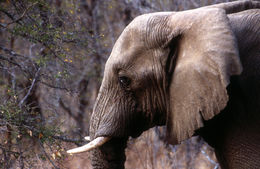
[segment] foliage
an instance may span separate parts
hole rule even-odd
[[[31,166],[30,156],[36,153],[43,159],[48,159],[53,166],[58,167],[53,161],[58,157],[62,157],[61,141],[69,142],[80,143],[82,139],[68,139],[60,130],[60,124],[55,123],[45,119],[38,94],[41,89],[41,84],[53,89],[68,91],[72,93],[77,93],[72,89],[76,86],[69,84],[76,79],[80,68],[78,63],[82,61],[85,53],[82,53],[81,49],[88,48],[89,34],[86,30],[80,29],[80,27],[65,20],[74,19],[73,11],[77,9],[69,4],[65,4],[66,10],[62,10],[62,8],[56,8],[55,4],[41,0],[24,1],[0,1],[0,13],[1,11],[0,23],[1,29],[0,34],[4,40],[0,45],[0,67],[1,71],[0,75],[0,100],[2,104],[0,106],[0,121],[1,135],[6,136],[0,139],[0,166],[7,168],[15,165],[10,163],[14,160],[18,161],[16,165],[21,168]],[[26,150],[30,146],[41,147],[42,152],[35,152],[34,149]],[[81,50],[71,50],[71,48],[79,49]],[[55,115],[49,111],[50,116]],[[29,51],[24,50],[29,48]]]

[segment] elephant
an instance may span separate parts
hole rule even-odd
[[[123,169],[126,158],[125,151],[129,137],[135,138],[139,136],[146,130],[155,126],[166,126],[166,137],[169,144],[175,145],[193,136],[200,136],[214,149],[221,168],[226,169],[245,169],[260,168],[260,8],[260,2],[245,0],[218,4],[179,12],[159,12],[144,14],[137,17],[124,29],[115,44],[105,66],[104,75],[91,118],[90,127],[90,138],[91,142],[83,146],[67,151],[69,154],[91,151],[91,158],[93,169]]]

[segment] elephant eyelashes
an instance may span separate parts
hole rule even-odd
[[[122,77],[119,77],[119,81],[120,85],[124,88],[126,88],[130,85],[131,81],[128,77],[124,76],[120,76]]]

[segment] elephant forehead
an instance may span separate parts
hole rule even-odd
[[[146,27],[147,25],[143,22],[135,22],[133,21],[125,28],[115,44],[114,49],[121,52],[133,48],[133,47],[144,46],[145,37]]]
[[[145,49],[141,42],[139,42],[141,41],[134,43],[125,48],[117,50],[113,50],[106,64],[106,69],[116,68],[121,69],[127,69],[135,67],[139,65],[140,63],[143,67],[144,66],[151,62],[152,58],[150,58],[154,55],[153,50]]]
[[[146,41],[150,41],[153,39],[149,39],[153,36],[157,36],[158,32],[163,30],[155,30],[154,27],[158,25],[162,25],[159,23],[163,20],[161,18],[169,14],[168,12],[159,12],[157,13],[144,14],[137,17],[125,28],[119,37],[114,46],[112,51],[111,56],[118,56],[117,53],[122,53],[127,51],[130,49],[137,47],[143,47],[141,48],[147,47],[148,49],[147,43],[150,43]]]
[[[151,42],[148,41],[152,41],[151,37],[155,37],[157,31],[152,28],[156,25],[159,25],[159,21],[161,21],[161,18],[170,14],[169,12],[161,12],[157,13],[145,14],[137,17],[127,26],[119,37],[114,46],[108,60],[106,65],[106,69],[110,69],[114,65],[124,65],[129,66],[129,64],[134,64],[132,63],[140,62],[144,63],[145,61],[150,60],[153,55],[154,51],[156,50],[154,44],[153,46]]]
[[[115,64],[119,62],[122,63],[128,63],[130,62],[138,56],[142,55],[142,54],[145,50],[145,45],[144,36],[142,33],[143,30],[136,28],[127,27],[122,33],[116,42],[109,57],[108,62],[107,60],[108,65]]]

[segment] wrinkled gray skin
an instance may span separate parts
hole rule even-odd
[[[172,144],[177,144],[193,135],[201,135],[210,145],[215,148],[217,156],[222,168],[244,169],[249,168],[260,168],[260,11],[258,2],[242,1],[229,3],[180,12],[167,12],[142,15],[133,20],[125,29],[117,41],[106,64],[102,83],[91,120],[90,135],[92,139],[101,136],[108,136],[114,138],[102,146],[92,151],[92,162],[93,168],[111,169],[124,168],[126,146],[128,137],[137,137],[144,131],[156,125],[166,125],[168,142]]]

